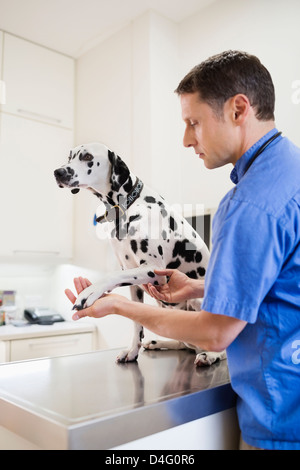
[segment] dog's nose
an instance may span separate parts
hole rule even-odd
[[[54,171],[54,175],[56,179],[62,179],[65,175],[66,177],[67,172],[65,168],[59,168]]]

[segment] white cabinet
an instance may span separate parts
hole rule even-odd
[[[0,363],[33,359],[83,353],[90,352],[96,349],[96,330],[93,325],[85,324],[79,325],[72,322],[62,322],[50,326],[34,325],[17,328],[11,325],[2,326],[0,329]]]
[[[69,191],[58,190],[53,174],[54,170],[65,162],[73,145],[74,91],[74,60],[65,56],[7,33],[0,32],[0,66],[2,70],[0,77],[6,84],[6,103],[0,107],[0,237],[0,258],[13,257],[18,261],[24,260],[37,261],[70,260],[73,254],[73,199]]]
[[[62,259],[69,259],[72,255],[72,240],[73,200],[70,192],[59,189],[54,178],[53,171],[65,161],[73,142],[73,132],[69,130],[2,113],[0,133],[0,207],[1,225],[0,236],[0,256],[13,256],[17,257],[30,255]]]
[[[76,334],[60,336],[55,336],[43,338],[35,338],[10,341],[10,362],[15,361],[26,360],[45,357],[52,357],[70,354],[78,354],[92,351],[93,348],[92,333],[86,333],[84,334]]]
[[[73,128],[74,112],[74,60],[63,55],[9,34],[4,33],[3,62],[3,79],[6,84],[6,104],[2,107],[2,111],[64,127]]]

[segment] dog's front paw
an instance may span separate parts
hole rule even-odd
[[[100,289],[95,289],[94,285],[91,285],[80,293],[73,306],[73,310],[82,310],[93,305],[94,302],[102,296],[104,292]]]
[[[118,363],[122,363],[131,362],[137,361],[138,357],[139,349],[135,348],[132,349],[124,350],[121,352],[119,354],[116,359],[117,364]]]

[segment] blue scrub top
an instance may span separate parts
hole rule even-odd
[[[258,157],[244,175],[245,168],[255,153],[278,129],[273,129],[249,149],[237,162],[231,174],[231,179],[236,185],[222,200],[213,221],[212,252],[205,280],[205,296],[202,308],[207,311],[237,318],[248,322],[247,326],[227,349],[229,371],[233,388],[238,395],[237,408],[239,422],[243,438],[250,445],[267,449],[300,449],[300,150],[286,138],[278,137]]]

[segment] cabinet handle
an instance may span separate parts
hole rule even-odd
[[[28,115],[26,116],[31,117],[37,119],[41,119],[49,121],[57,124],[61,124],[62,121],[59,119],[49,116],[41,114],[26,110],[22,109],[18,109],[17,111],[18,113]]]
[[[35,349],[36,348],[41,348],[49,346],[53,346],[58,344],[61,345],[65,344],[66,345],[74,344],[78,343],[79,339],[80,338],[71,338],[73,339],[68,339],[56,340],[45,342],[44,341],[39,343],[31,342],[28,343],[29,348]]]
[[[58,251],[47,251],[29,250],[13,250],[13,254],[29,254],[52,255],[60,255],[60,252]]]

